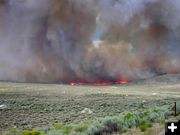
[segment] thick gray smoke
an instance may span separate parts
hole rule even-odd
[[[57,83],[66,83],[74,81],[92,82],[103,81],[107,81],[130,80],[146,78],[156,75],[170,73],[180,73],[180,37],[180,0],[0,0],[0,80],[5,81],[32,82]]]

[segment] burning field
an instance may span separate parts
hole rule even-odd
[[[179,104],[180,98],[180,18],[180,0],[0,0],[0,83],[0,115],[0,134],[5,131],[9,130],[13,127],[20,131],[13,129],[10,135],[45,135],[65,135],[69,134],[74,135],[101,135],[115,132],[120,134],[130,128],[135,127],[144,130],[144,126],[151,125],[149,122],[162,123],[171,113],[171,104],[175,99]],[[143,112],[144,120],[137,119],[125,124],[121,120],[132,118],[140,118]],[[31,130],[36,128],[39,133],[31,133],[30,131],[19,133],[21,130]],[[91,125],[81,126],[77,124],[89,121]],[[104,123],[100,118],[104,118]],[[113,123],[114,119],[118,123]],[[131,123],[135,125],[128,125]]]

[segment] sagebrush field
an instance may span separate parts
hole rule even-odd
[[[156,82],[148,81],[153,83],[147,83],[144,81],[122,85],[100,86],[73,86],[67,85],[45,84],[34,84],[12,83],[0,83],[0,105],[5,105],[8,107],[0,110],[0,129],[1,133],[9,130],[13,128],[17,128],[19,130],[31,130],[33,129],[43,131],[48,131],[54,129],[58,124],[71,125],[78,125],[84,123],[90,123],[90,125],[99,120],[103,118],[105,119],[111,117],[122,115],[128,115],[128,113],[132,113],[151,112],[158,109],[162,110],[162,107],[165,107],[165,110],[170,111],[166,108],[172,107],[174,101],[180,102],[180,84],[172,82],[160,82],[159,83],[157,79]],[[143,126],[139,127],[143,130]],[[68,131],[69,134],[72,131]]]

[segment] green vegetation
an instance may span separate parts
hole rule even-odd
[[[177,95],[179,94],[179,84],[163,84],[165,85],[157,84],[153,85],[133,84],[108,86],[104,87],[59,85],[39,84],[0,83],[0,105],[5,104],[8,108],[1,111],[0,130],[0,134],[13,135],[89,135],[106,133],[110,134],[114,132],[119,133],[129,132],[134,130],[147,132],[151,129],[150,126],[155,123],[164,123],[167,118],[171,115],[172,108],[172,104],[175,100],[180,103],[180,99]],[[81,113],[86,107],[93,112],[91,113]],[[9,130],[13,127],[17,127],[17,129]],[[161,126],[160,132],[164,129]],[[180,119],[178,115],[175,119]]]
[[[161,123],[163,121],[168,117],[169,117],[172,112],[171,111],[170,106],[164,105],[164,106],[153,108],[147,109],[146,111],[140,112],[136,111],[129,113],[122,113],[118,116],[109,117],[101,118],[96,121],[87,121],[83,123],[75,125],[76,124],[69,124],[65,125],[61,123],[58,123],[54,124],[54,128],[50,130],[42,132],[38,131],[24,131],[18,132],[10,131],[10,133],[5,134],[8,135],[93,135],[109,133],[123,133],[127,131],[127,130],[131,128],[135,128],[139,127],[142,132],[145,132],[147,129],[152,127],[152,123],[155,122]]]
[[[144,123],[143,121],[139,127],[142,132],[145,132],[147,129],[152,127],[152,123],[149,121],[144,121]]]
[[[42,135],[45,133],[41,131],[32,130],[30,131],[31,130],[27,131],[28,130],[24,131],[20,131],[14,128],[9,131],[11,132],[4,134],[7,135]]]
[[[41,135],[42,133],[43,132],[32,130],[34,131],[24,131],[23,130],[22,135]]]

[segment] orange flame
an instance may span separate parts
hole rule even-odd
[[[106,81],[100,82],[80,82],[76,81],[68,83],[71,85],[86,85],[99,86],[104,86],[116,84],[128,84],[128,81],[126,80],[120,80],[122,81],[110,82]]]

